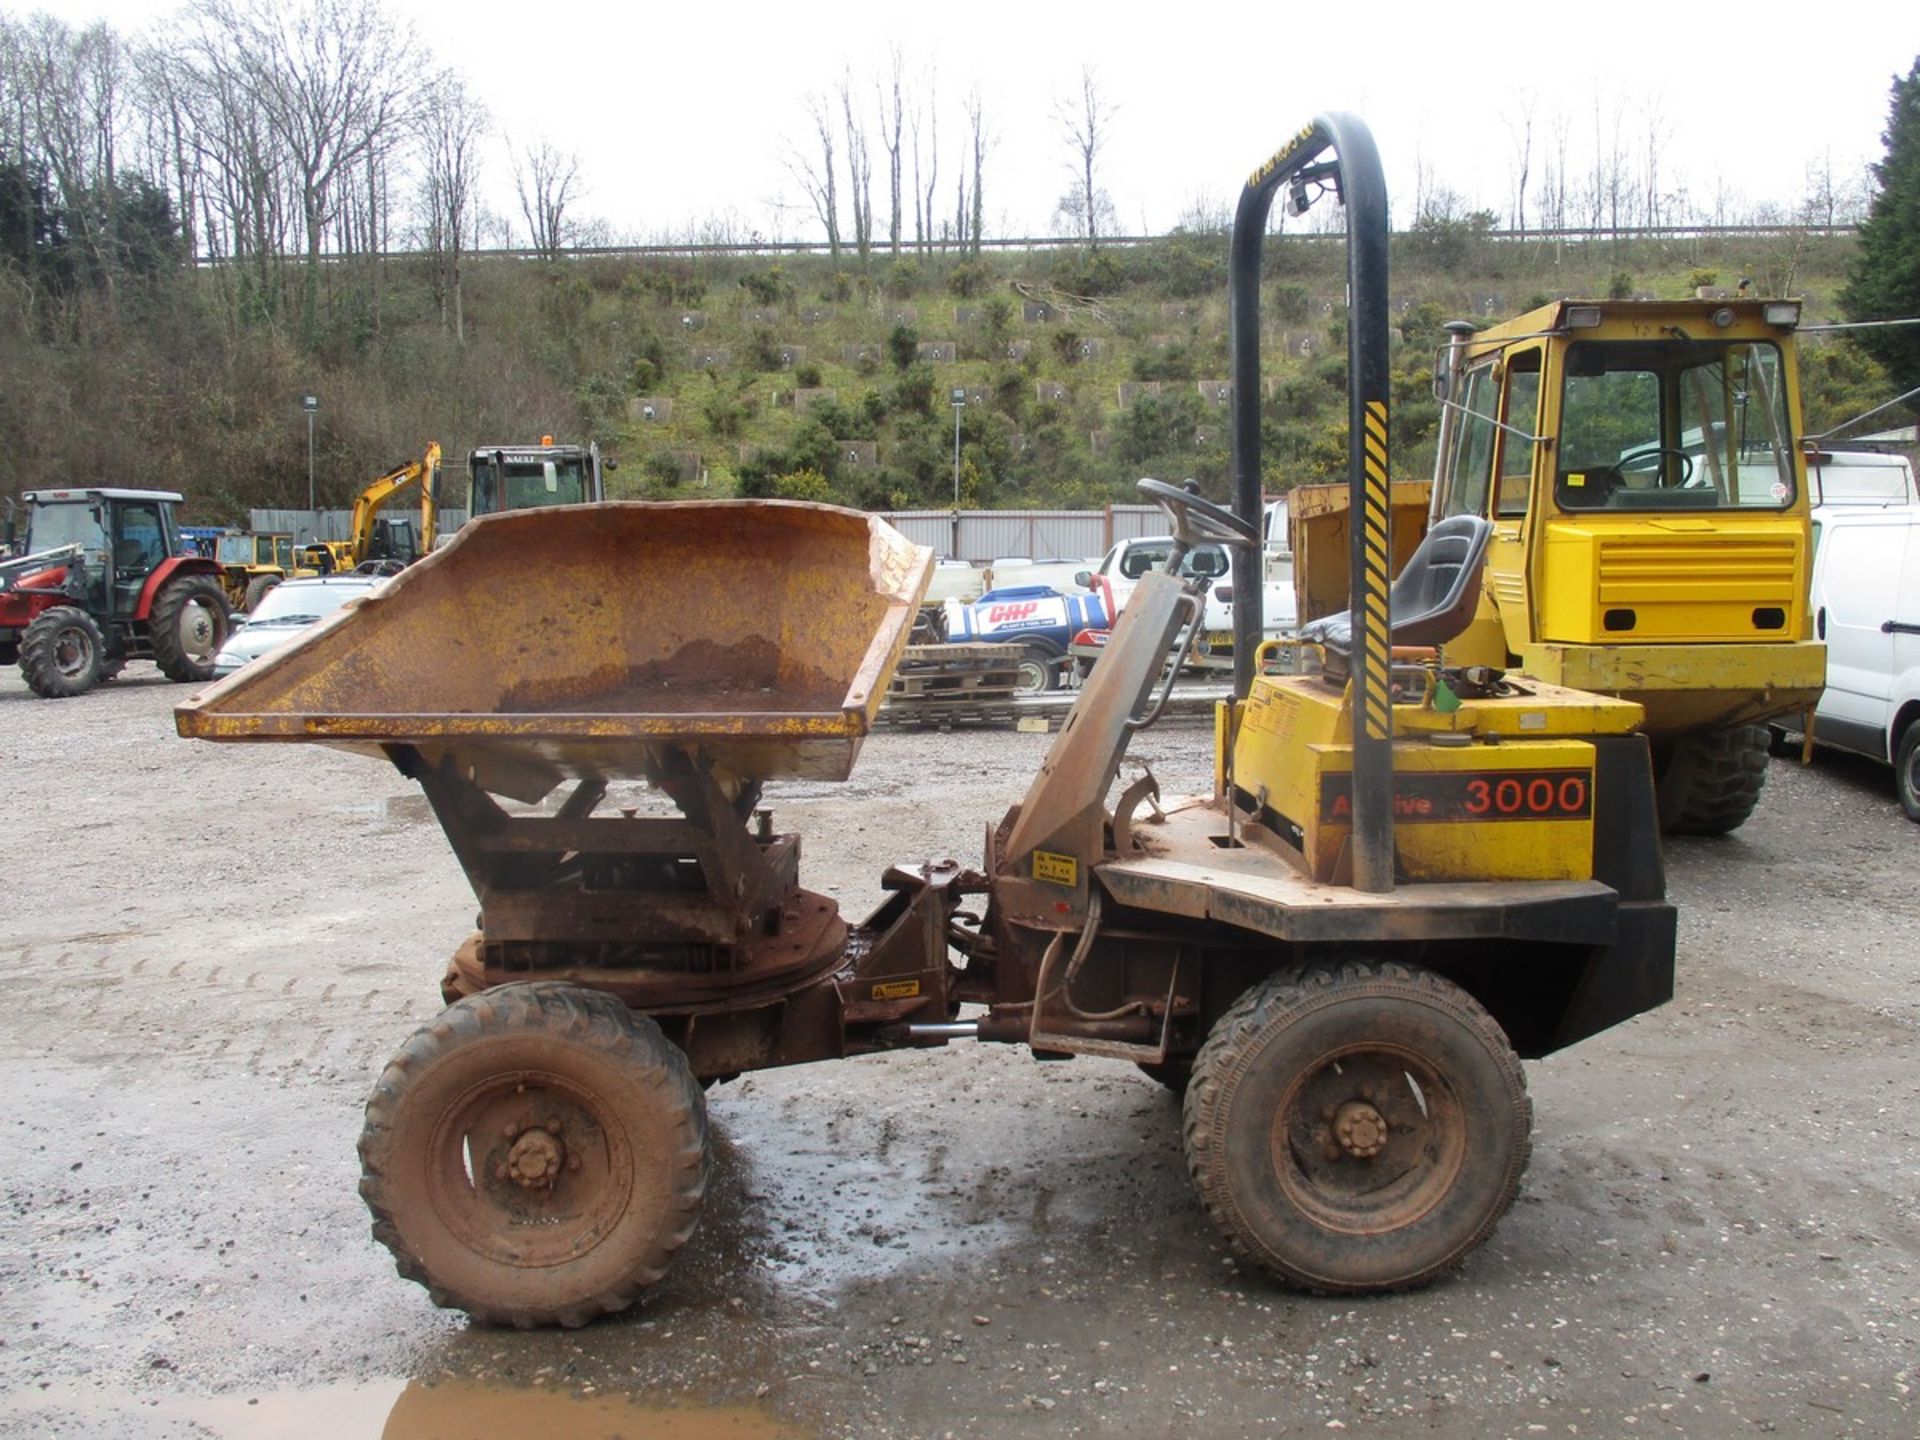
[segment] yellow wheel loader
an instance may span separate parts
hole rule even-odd
[[[1768,720],[1805,712],[1824,687],[1825,646],[1814,638],[1808,602],[1811,544],[1795,353],[1798,301],[1730,298],[1677,301],[1561,301],[1480,332],[1458,322],[1435,370],[1444,415],[1434,484],[1396,486],[1400,545],[1410,549],[1427,525],[1470,514],[1493,525],[1485,575],[1470,626],[1448,649],[1454,659],[1627,699],[1641,705],[1653,750],[1664,829],[1714,835],[1735,829],[1751,815],[1767,774]],[[1346,509],[1333,487],[1321,487],[1296,506],[1303,619],[1344,605]]]
[[[1176,537],[1166,569],[1143,576],[1025,795],[987,836],[981,869],[919,856],[885,873],[886,901],[860,921],[800,883],[800,836],[778,832],[761,800],[767,780],[845,778],[869,730],[933,569],[933,555],[867,514],[781,501],[578,505],[488,515],[375,595],[177,710],[182,735],[237,742],[316,741],[382,757],[421,785],[480,901],[480,925],[445,969],[446,1010],[408,1039],[373,1088],[361,1141],[362,1193],[401,1274],[484,1322],[576,1325],[627,1306],[660,1278],[697,1223],[711,1162],[702,1083],[756,1069],[976,1041],[1131,1062],[1184,1093],[1184,1136],[1193,1183],[1219,1229],[1281,1279],[1315,1292],[1368,1293],[1425,1284],[1465,1261],[1513,1202],[1530,1152],[1532,1112],[1521,1066],[1669,999],[1675,958],[1640,705],[1456,665],[1449,650],[1470,618],[1492,536],[1482,517],[1437,526],[1388,588],[1386,198],[1372,139],[1357,120],[1332,114],[1306,127],[1246,185],[1233,239],[1235,508],[1147,480]],[[1239,683],[1214,724],[1214,793],[1161,801],[1150,773],[1119,780],[1131,736],[1163,711],[1167,650],[1204,612],[1179,562],[1199,542],[1227,544],[1259,593],[1259,256],[1270,203],[1283,186],[1337,190],[1348,207],[1354,545],[1347,624],[1322,638],[1331,668],[1311,675],[1252,675],[1262,617],[1236,610]],[[601,812],[610,781],[649,781],[676,813]]]

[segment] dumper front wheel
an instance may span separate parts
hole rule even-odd
[[[1214,1222],[1253,1258],[1290,1283],[1319,1293],[1366,1293],[1414,1288],[1452,1269],[1486,1238],[1513,1201],[1530,1151],[1531,1108],[1520,1063],[1497,1023],[1465,991],[1436,975],[1393,963],[1351,962],[1276,975],[1247,992],[1216,1023],[1195,1062],[1184,1111],[1187,1161],[1202,1200]]]
[[[438,1306],[463,1310],[484,1323],[575,1326],[625,1308],[662,1276],[697,1224],[710,1166],[704,1100],[684,1056],[653,1023],[612,997],[565,983],[503,985],[459,1001],[415,1034],[389,1063],[370,1098],[360,1146],[363,1195],[374,1217],[373,1233],[393,1254],[400,1274],[425,1286]]]

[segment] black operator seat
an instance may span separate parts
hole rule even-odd
[[[1448,516],[1430,528],[1390,588],[1391,644],[1438,647],[1459,636],[1470,623],[1477,608],[1481,578],[1494,525],[1477,514]],[[1302,639],[1345,655],[1352,650],[1351,612],[1343,611],[1311,621],[1301,629]]]

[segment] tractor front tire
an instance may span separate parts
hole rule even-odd
[[[231,612],[224,589],[214,577],[189,574],[170,581],[153,600],[149,615],[149,629],[154,661],[169,680],[186,683],[204,682],[214,677],[214,659],[232,631]]]
[[[64,605],[47,609],[33,619],[23,632],[19,647],[19,666],[27,686],[41,698],[67,698],[89,692],[103,677],[105,641],[98,624],[82,608]]]
[[[1751,725],[1681,736],[1674,744],[1657,781],[1657,800],[1661,829],[1669,834],[1715,836],[1731,833],[1751,817],[1767,779],[1771,737],[1766,725]]]
[[[1200,1197],[1213,1222],[1248,1255],[1290,1284],[1317,1293],[1359,1295],[1421,1286],[1453,1269],[1488,1236],[1514,1200],[1530,1151],[1531,1106],[1521,1065],[1501,1028],[1467,992],[1435,974],[1395,963],[1353,961],[1278,974],[1250,989],[1216,1021],[1195,1062],[1184,1110],[1185,1154]]]
[[[710,1161],[704,1098],[684,1055],[654,1024],[611,996],[566,983],[542,982],[498,986],[457,1002],[414,1035],[386,1067],[368,1103],[361,1142],[361,1192],[373,1216],[373,1235],[392,1252],[400,1275],[426,1286],[435,1304],[464,1311],[483,1324],[574,1327],[629,1306],[665,1273],[698,1222]]]

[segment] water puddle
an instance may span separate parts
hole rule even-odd
[[[32,1409],[84,1424],[91,1433],[137,1436],[184,1424],[213,1440],[526,1440],[531,1435],[543,1440],[807,1440],[802,1432],[754,1406],[668,1407],[609,1393],[586,1394],[449,1379],[440,1381],[370,1382],[255,1395],[141,1400],[78,1393],[45,1395]]]

